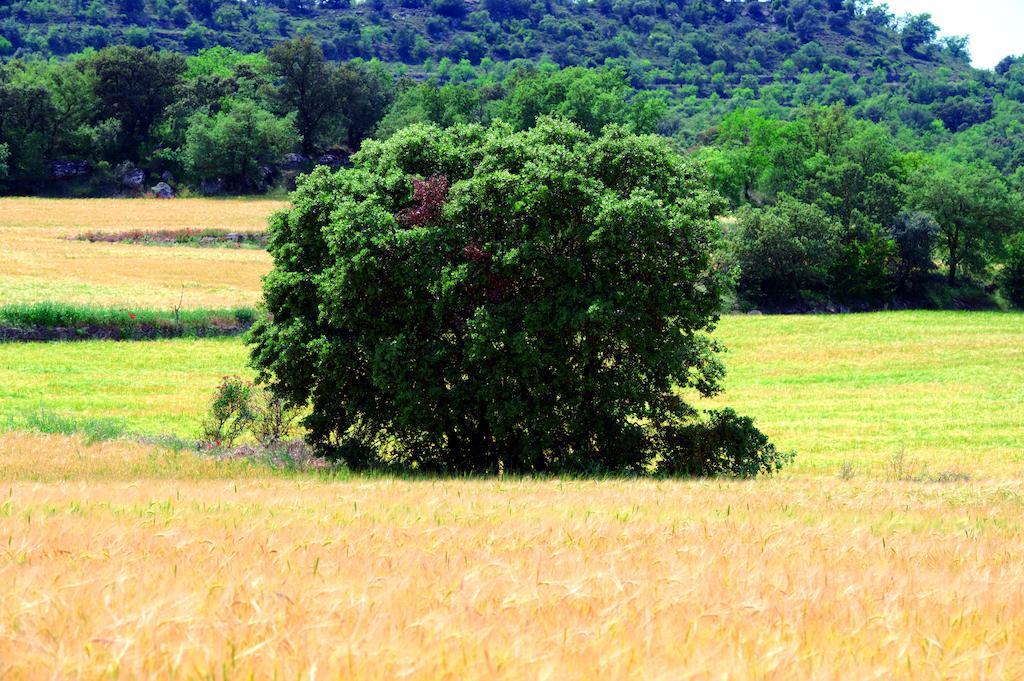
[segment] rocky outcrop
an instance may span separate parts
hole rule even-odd
[[[348,160],[347,154],[335,151],[331,151],[320,155],[316,160],[317,165],[327,166],[334,170],[336,170],[344,166]]]
[[[172,187],[165,182],[160,182],[151,188],[151,192],[155,198],[166,199],[171,199],[175,197],[175,193]]]
[[[91,166],[89,162],[84,160],[55,160],[51,161],[49,170],[50,178],[56,180],[67,180],[82,177],[91,173]]]
[[[140,192],[145,182],[145,172],[129,164],[119,167],[120,175],[120,183],[122,188],[131,192]]]
[[[311,159],[301,154],[295,153],[288,153],[283,156],[278,165],[282,170],[301,171],[309,169],[312,165]]]

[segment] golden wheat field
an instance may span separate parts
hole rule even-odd
[[[0,584],[0,678],[220,678],[485,679],[504,678],[1015,679],[1024,674],[1024,490],[1018,480],[946,484],[796,476],[757,481],[408,480],[283,477],[249,466],[164,454],[123,442],[86,446],[75,439],[11,434],[0,439]]]
[[[250,249],[201,248],[84,242],[69,239],[85,232],[195,228],[220,228],[243,231],[265,229],[268,216],[285,203],[265,200],[175,199],[172,207],[159,199],[64,199],[0,198],[0,243],[4,244],[0,264],[0,304],[51,301],[109,306],[170,309],[180,304],[186,308],[213,308],[255,304],[259,298],[260,278],[270,267],[266,252]]]

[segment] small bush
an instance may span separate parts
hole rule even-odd
[[[679,428],[666,439],[666,453],[658,464],[658,472],[665,475],[705,476],[716,475],[733,475],[741,477],[753,477],[760,474],[773,474],[792,461],[794,454],[787,452],[779,452],[764,433],[757,428],[752,418],[740,416],[733,410],[727,409],[709,412],[707,420]]]
[[[264,446],[271,446],[283,442],[294,430],[294,425],[299,412],[287,404],[283,400],[267,390],[256,388],[256,416],[252,424],[252,432],[257,441]]]
[[[225,376],[216,390],[203,426],[202,438],[209,447],[227,448],[246,435],[250,435],[263,448],[276,447],[294,432],[298,411],[281,399],[265,389],[237,376]]]
[[[230,447],[252,425],[256,418],[256,410],[254,402],[254,388],[252,384],[237,376],[226,376],[217,388],[206,419],[203,425],[203,439],[220,447]]]

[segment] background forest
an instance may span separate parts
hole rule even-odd
[[[295,176],[319,164],[341,167],[368,137],[385,138],[408,125],[508,122],[516,131],[531,128],[542,115],[566,117],[594,135],[609,123],[664,136],[705,167],[728,209],[719,268],[735,285],[737,307],[770,310],[862,309],[889,306],[984,307],[1024,303],[1024,58],[1007,57],[992,71],[971,68],[966,38],[942,38],[928,15],[896,17],[883,5],[859,0],[528,2],[524,0],[320,2],[24,0],[0,6],[0,190],[7,194],[100,195],[256,193],[293,185]]]

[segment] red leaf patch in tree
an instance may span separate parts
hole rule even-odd
[[[420,226],[435,221],[440,217],[442,208],[446,199],[449,187],[448,178],[444,175],[435,175],[425,180],[413,180],[413,205],[399,212],[396,216],[400,223],[405,227]]]
[[[480,296],[490,302],[496,303],[508,300],[514,293],[515,285],[514,280],[507,275],[496,273],[492,270],[493,254],[483,248],[479,242],[469,242],[463,249],[462,256],[467,260],[479,265],[484,278],[484,284],[472,284],[468,286],[469,295],[473,298]]]
[[[487,283],[484,289],[484,294],[490,302],[497,303],[503,302],[509,299],[512,295],[514,291],[514,284],[511,278],[505,275],[488,272],[486,275]]]
[[[479,263],[489,263],[493,256],[487,251],[477,242],[471,242],[466,245],[463,250],[463,257],[472,262]]]

